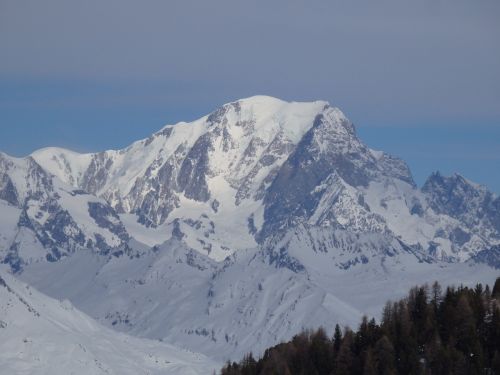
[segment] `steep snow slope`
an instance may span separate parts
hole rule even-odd
[[[103,327],[86,315],[75,309],[69,301],[59,302],[41,294],[28,285],[23,284],[3,272],[0,277],[0,355],[1,373],[10,374],[115,374],[119,375],[130,374],[206,374],[218,368],[217,364],[200,355],[178,349],[166,344],[127,336]]]

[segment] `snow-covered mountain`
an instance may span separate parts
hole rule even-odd
[[[339,110],[322,101],[310,103],[288,103],[274,98],[258,96],[227,104],[197,121],[167,126],[147,139],[136,142],[125,149],[94,154],[80,154],[57,148],[42,149],[23,159],[14,159],[3,155],[0,160],[1,185],[0,196],[8,204],[23,210],[21,218],[28,216],[30,226],[41,224],[49,242],[51,221],[45,223],[45,218],[67,221],[63,252],[71,251],[76,245],[101,248],[122,246],[129,236],[150,246],[161,244],[173,235],[181,236],[190,247],[218,261],[243,248],[252,248],[271,240],[299,224],[315,227],[339,229],[357,233],[382,233],[401,239],[406,245],[415,247],[425,256],[453,261],[462,261],[500,242],[500,198],[457,175],[449,178],[432,175],[422,190],[417,189],[407,166],[402,160],[368,148],[357,138],[353,124]],[[55,214],[59,206],[64,212]]]
[[[80,249],[89,249],[106,253],[111,249],[126,248],[129,236],[119,217],[105,200],[90,195],[82,190],[74,189],[48,173],[31,157],[20,159],[12,158],[0,153],[0,208],[2,212],[2,224],[0,228],[0,242],[3,261],[11,266],[14,271],[20,270],[24,264],[43,260],[53,262]]]
[[[446,282],[492,281],[499,267],[500,231],[500,197],[458,175],[446,177],[434,173],[420,190],[415,184],[408,167],[401,159],[368,148],[357,136],[353,125],[340,110],[325,102],[291,103],[260,95],[231,103],[194,122],[166,126],[157,133],[124,149],[84,155],[57,148],[42,149],[21,160],[0,153],[0,262],[47,294],[68,299],[88,314],[117,329],[152,338],[160,338],[219,359],[235,358],[251,350],[257,351],[291,336],[302,327],[339,322],[355,324],[362,313],[376,314],[386,299],[400,296],[414,283],[439,279]]]
[[[96,374],[185,374],[189,375],[206,374],[218,368],[217,364],[201,355],[177,349],[167,344],[128,336],[103,327],[86,315],[78,310],[67,300],[62,302],[51,299],[8,275],[2,273],[0,280],[0,361],[2,374],[83,374],[87,375]]]

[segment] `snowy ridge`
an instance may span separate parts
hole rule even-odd
[[[45,168],[44,169],[66,183],[71,186],[77,187],[79,182],[83,177],[85,172],[89,166],[92,158],[92,154],[80,154],[67,149],[52,147],[48,147],[36,151],[30,156]]]

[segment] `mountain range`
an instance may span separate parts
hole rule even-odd
[[[227,104],[194,122],[166,126],[158,132],[123,149],[83,154],[59,148],[44,148],[22,159],[0,154],[0,261],[4,270],[52,297],[68,301],[104,325],[136,336],[163,341],[204,354],[217,361],[240,358],[249,351],[260,353],[267,347],[292,336],[303,328],[323,326],[331,328],[333,322],[354,325],[364,313],[376,316],[387,299],[402,297],[413,284],[437,280],[445,284],[492,282],[500,269],[500,197],[459,175],[444,176],[436,171],[419,189],[404,160],[369,148],[358,137],[354,126],[340,110],[323,101],[305,103],[287,102],[267,96],[256,96]]]

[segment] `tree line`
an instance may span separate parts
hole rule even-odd
[[[488,285],[477,284],[474,288],[463,287],[447,287],[445,292],[437,282],[431,286],[425,285],[412,288],[406,297],[396,302],[388,302],[383,311],[381,322],[364,317],[356,331],[336,325],[333,337],[329,337],[324,329],[303,331],[291,340],[266,350],[262,358],[256,360],[250,353],[239,363],[227,363],[221,371],[221,375],[266,375],[270,374],[289,375],[332,375],[357,374],[361,375],[422,374],[500,374],[500,276],[491,291]]]

